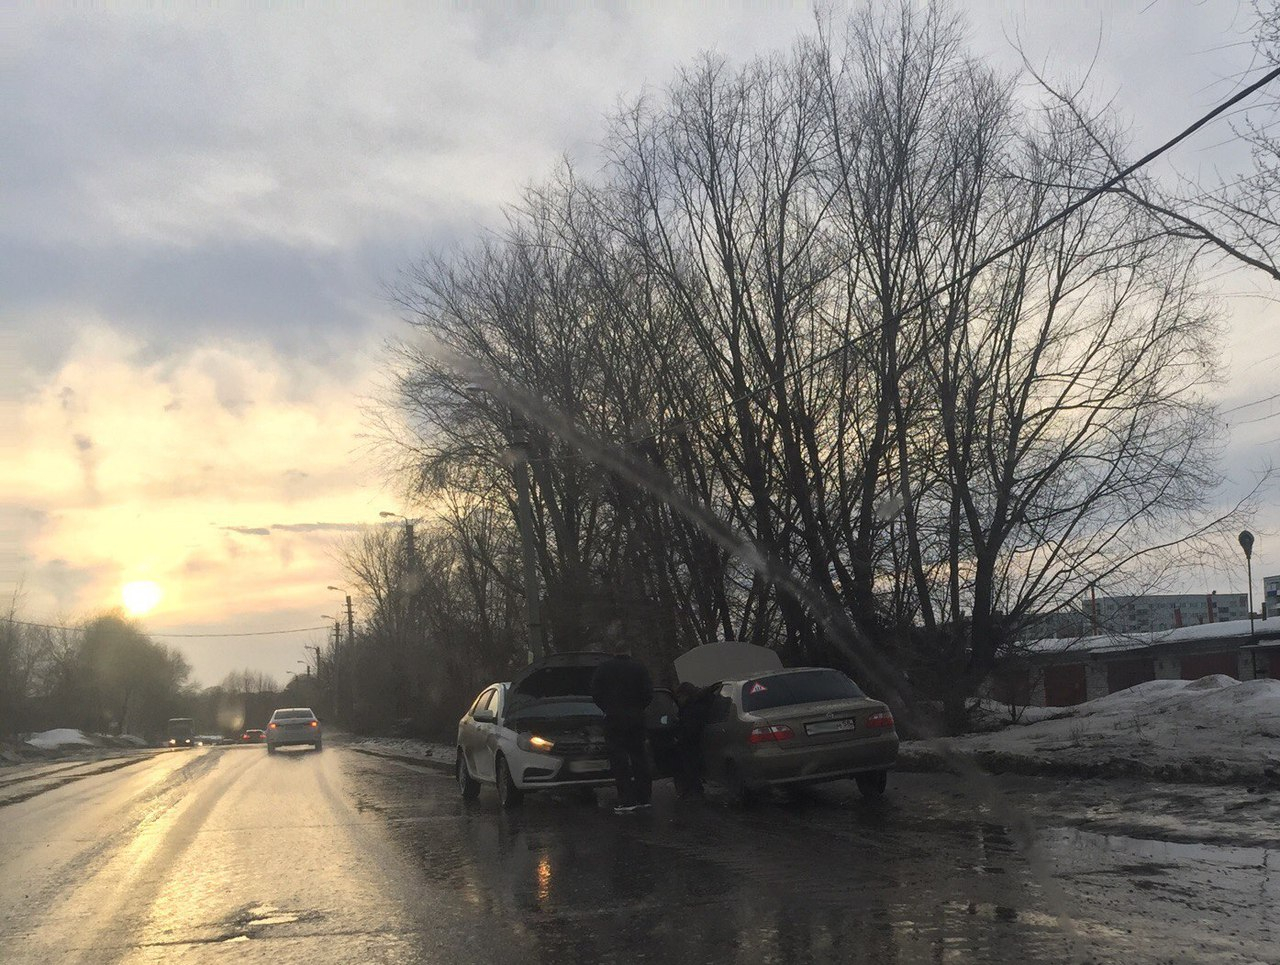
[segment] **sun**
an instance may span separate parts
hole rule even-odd
[[[140,616],[152,610],[159,602],[163,595],[162,589],[156,582],[148,580],[127,582],[121,589],[121,598],[128,613],[132,616]]]

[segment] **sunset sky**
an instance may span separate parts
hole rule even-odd
[[[253,637],[164,637],[168,634],[228,634],[316,626],[340,604],[336,540],[401,507],[370,451],[365,404],[378,393],[384,341],[403,327],[381,292],[414,257],[470,239],[500,216],[499,206],[566,154],[592,171],[604,114],[619,100],[665,83],[675,67],[710,47],[737,59],[788,45],[814,22],[809,4],[773,2],[689,4],[546,2],[538,4],[458,3],[363,5],[243,2],[24,6],[8,16],[0,187],[0,360],[4,455],[0,463],[0,589],[22,588],[20,611],[26,620],[69,623],[121,603],[125,584],[153,582],[162,595],[141,621],[147,630],[183,651],[205,685],[244,665],[283,677],[324,633]],[[1079,79],[1097,51],[1090,89],[1130,118],[1135,158],[1229,95],[1251,68],[1248,3],[1156,0],[1042,3],[1037,0],[964,0],[976,49],[1014,66],[1013,37],[1054,76]],[[1275,286],[1236,270],[1222,274],[1224,408],[1255,401],[1280,390],[1280,310]],[[1269,460],[1280,463],[1280,401],[1243,409],[1226,451],[1227,501]],[[1193,176],[1236,170],[1245,160],[1224,122],[1180,148],[1164,168]],[[1280,512],[1274,492],[1256,526],[1255,577],[1280,571]]]

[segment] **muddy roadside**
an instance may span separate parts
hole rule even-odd
[[[1100,746],[1021,752],[968,746],[966,738],[931,741],[908,741],[901,744],[897,769],[906,771],[960,773],[962,769],[956,758],[962,756],[989,773],[1070,778],[1115,778],[1219,786],[1229,785],[1280,795],[1280,765],[1271,757],[1248,762],[1203,756],[1195,756],[1171,761],[1149,756],[1141,757],[1124,750],[1117,751]]]

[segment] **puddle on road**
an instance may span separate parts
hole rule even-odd
[[[257,926],[293,923],[300,920],[300,916],[291,914],[282,914],[253,920],[247,923],[249,926]]]
[[[247,908],[228,923],[239,929],[253,929],[258,927],[297,923],[302,921],[313,920],[320,917],[316,912],[301,912],[297,913],[285,911],[270,905],[258,905]]]

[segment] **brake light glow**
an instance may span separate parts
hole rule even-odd
[[[275,721],[269,723],[269,728],[272,729],[276,729],[278,725]]]
[[[884,729],[894,727],[894,719],[891,713],[887,711],[881,711],[871,714],[866,720],[866,726],[871,729]]]
[[[794,732],[787,725],[768,725],[753,728],[749,736],[749,742],[753,745],[786,741],[794,738]]]
[[[311,721],[310,722],[310,726],[313,727],[318,727],[318,722],[317,720],[313,720]]]

